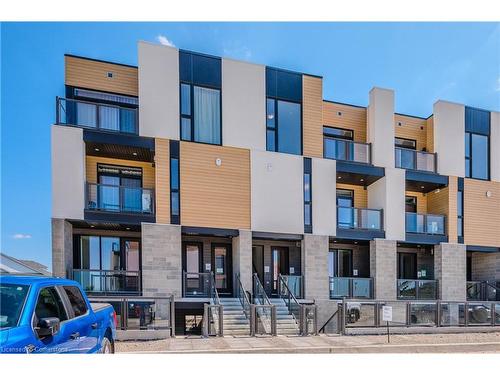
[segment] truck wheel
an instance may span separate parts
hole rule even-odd
[[[112,354],[114,353],[114,349],[112,344],[107,337],[104,337],[101,344],[101,349],[100,353],[103,354]]]

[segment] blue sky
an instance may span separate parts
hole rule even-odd
[[[50,125],[55,121],[55,96],[64,96],[64,53],[137,65],[137,40],[158,41],[158,36],[163,36],[180,48],[239,59],[324,76],[324,99],[367,106],[369,90],[375,85],[396,90],[396,112],[428,117],[432,110],[432,105],[438,98],[492,110],[500,110],[500,23],[214,23],[2,23],[1,31],[1,251],[20,258],[36,260],[50,266],[51,259],[50,220],[51,214]]]

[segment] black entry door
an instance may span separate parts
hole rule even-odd
[[[216,287],[219,294],[226,295],[232,295],[232,280],[233,276],[232,267],[232,258],[231,254],[232,252],[231,245],[227,244],[212,244],[212,264],[215,280]]]
[[[289,275],[289,268],[288,247],[272,247],[271,250],[272,274],[272,294],[277,294],[279,285],[278,284],[278,278],[279,274],[285,275]]]
[[[398,253],[398,279],[417,279],[417,254],[413,253]]]

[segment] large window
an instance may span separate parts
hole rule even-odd
[[[170,140],[170,184],[171,222],[173,224],[180,224],[180,182],[179,149],[179,141]]]
[[[486,180],[490,179],[489,170],[490,161],[489,158],[489,146],[490,124],[490,112],[485,111],[467,107],[466,106],[465,111],[465,177]]]
[[[271,68],[266,68],[266,145],[267,151],[275,151],[293,154],[302,154],[302,77],[300,74],[278,70]]]
[[[181,140],[213,144],[221,144],[221,68],[220,59],[181,51],[180,56],[180,122]]]
[[[309,158],[304,158],[304,177],[303,175],[304,181],[303,180],[304,188],[303,186],[304,194],[304,231],[307,233],[312,233],[312,190],[311,186],[312,182],[312,160]]]

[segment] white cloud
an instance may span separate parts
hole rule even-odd
[[[223,48],[223,52],[224,56],[243,59],[247,60],[251,58],[252,56],[252,52],[248,47],[241,45],[232,45],[234,46],[225,47]]]
[[[29,234],[23,234],[17,233],[19,234],[15,234],[11,237],[14,239],[30,239],[31,237],[31,235]]]
[[[173,47],[175,47],[175,44],[165,36],[163,35],[158,35],[157,38],[158,42],[163,45]]]
[[[500,92],[500,76],[497,80],[497,82],[496,86],[495,91]]]

